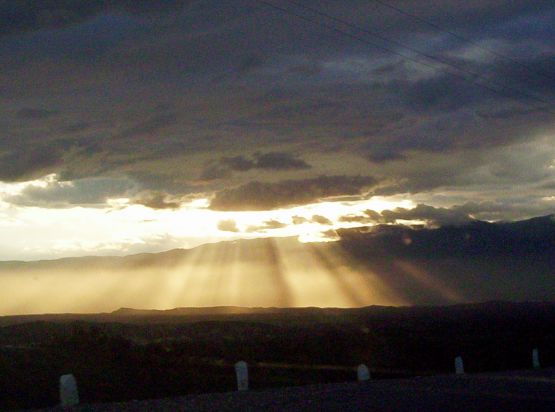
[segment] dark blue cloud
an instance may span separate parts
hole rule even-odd
[[[10,181],[56,172],[65,178],[127,176],[146,188],[181,195],[194,191],[209,193],[247,186],[255,169],[261,187],[302,174],[295,180],[316,179],[322,175],[386,175],[395,182],[381,193],[412,192],[483,184],[474,177],[474,169],[486,168],[494,152],[551,134],[555,124],[547,109],[555,100],[553,33],[555,6],[552,1],[427,1],[415,2],[391,1],[392,5],[458,34],[454,36],[385,6],[366,1],[332,2],[308,1],[301,3],[351,23],[350,27],[284,1],[275,2],[316,22],[312,23],[253,1],[51,1],[45,2],[0,2],[0,98],[9,110],[0,116],[1,180]],[[509,176],[515,184],[530,180],[522,166]],[[508,174],[488,173],[488,184],[506,184]],[[318,23],[331,25],[364,40],[360,41],[323,27]],[[436,156],[457,160],[449,170]],[[450,66],[425,58],[414,50],[431,55]],[[368,35],[367,30],[380,34],[381,39]]]

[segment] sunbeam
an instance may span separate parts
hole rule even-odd
[[[303,244],[292,238],[246,240],[210,244],[188,250],[170,252],[160,255],[140,255],[127,258],[105,258],[93,265],[81,267],[79,258],[63,263],[59,262],[46,269],[34,263],[23,264],[7,273],[0,274],[6,293],[0,304],[0,312],[5,314],[69,311],[78,312],[109,311],[122,307],[142,307],[164,309],[181,306],[325,306],[348,307],[376,304],[398,304],[399,300],[392,299],[382,292],[386,287],[380,280],[348,261],[339,248],[318,244]]]

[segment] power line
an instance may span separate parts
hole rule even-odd
[[[455,32],[442,27],[432,22],[386,2],[381,0],[370,0],[376,3],[395,11],[400,14],[404,15],[439,31],[446,33],[462,42],[470,44],[492,55],[512,62],[539,76],[555,81],[555,77],[550,76],[527,65],[515,59],[486,47],[481,46],[479,43],[467,37],[461,35]]]
[[[382,35],[377,32],[362,28],[361,27],[347,21],[318,10],[314,8],[304,5],[296,1],[290,0],[284,0],[297,6],[297,7],[305,9],[336,22],[343,24],[349,27],[373,36],[380,39],[384,41],[390,42],[413,52],[424,56],[429,59],[437,61],[443,64],[450,64],[442,59],[433,55],[429,55],[421,51],[411,47],[403,44],[397,41],[386,37]],[[477,73],[470,73],[474,75],[480,75]]]
[[[297,3],[292,0],[287,0],[289,2],[335,21],[365,33],[389,42],[396,43],[403,47],[429,59],[433,60],[458,71],[466,72],[474,77],[479,76],[477,79],[471,79],[457,72],[450,71],[445,67],[439,68],[451,75],[462,79],[497,94],[510,98],[515,99],[514,95],[508,94],[502,90],[497,89],[477,80],[484,75],[463,69],[436,57],[428,55],[418,50],[414,49],[375,33],[361,28],[349,22]],[[396,55],[402,58],[433,69],[438,69],[438,67],[414,57],[402,53],[382,45],[372,42],[365,38],[356,35],[332,25],[315,20],[286,8],[274,4],[264,0],[256,0],[260,3],[284,13],[289,14],[342,35],[372,46],[383,51]],[[552,104],[534,95],[527,94],[517,89],[510,89],[528,99],[531,99],[550,106]],[[547,111],[555,114],[555,111],[551,110],[547,107],[541,106],[536,109]],[[507,88],[507,86],[493,83],[497,87]]]
[[[349,27],[391,43],[406,49],[412,52],[423,56],[429,59],[451,67],[458,71],[463,72],[475,77],[476,81],[485,76],[483,74],[460,67],[454,65],[450,62],[437,56],[431,55],[422,51],[406,45],[398,41],[383,36],[376,32],[361,27],[349,22],[313,8],[301,4],[297,1],[291,0],[285,0],[290,3],[336,22],[343,24]],[[524,92],[516,88],[488,80],[492,84],[498,87],[503,87],[520,94],[524,97],[533,99],[544,104],[551,105],[552,103],[541,98],[533,94]]]
[[[449,61],[440,57],[429,54],[420,50],[384,36],[375,31],[363,28],[347,21],[310,7],[304,5],[296,1],[290,0],[285,0],[290,3],[324,17],[347,26],[361,32],[371,35],[384,41],[389,42],[426,58],[451,67],[456,70],[464,72],[478,79],[485,77],[484,74],[466,69],[462,67],[455,66]],[[511,88],[511,89],[528,97],[528,95],[515,88]],[[496,86],[507,87],[504,85],[493,82]],[[543,103],[549,104],[550,103],[538,98]]]

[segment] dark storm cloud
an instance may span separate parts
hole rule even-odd
[[[299,159],[288,153],[280,152],[271,152],[263,154],[259,153],[255,154],[255,159],[254,167],[261,169],[279,170],[304,169],[309,169],[311,166],[301,159]]]
[[[165,193],[154,191],[147,191],[138,193],[135,197],[131,199],[131,203],[145,206],[149,208],[158,210],[163,209],[178,209],[181,205],[180,201],[172,198],[172,197]]]
[[[264,58],[258,55],[252,54],[251,55],[245,56],[239,63],[236,68],[236,72],[240,75],[246,74],[253,70],[263,66],[264,62]]]
[[[540,188],[547,189],[555,189],[555,181],[549,181],[551,182],[547,182],[540,185]]]
[[[22,119],[45,119],[52,116],[56,115],[57,111],[43,109],[35,108],[23,108],[18,110],[16,114],[17,118]]]
[[[518,191],[523,198],[528,198],[531,203],[535,197],[549,195],[543,191],[530,189],[553,180],[555,170],[552,166],[555,155],[552,139],[549,135],[547,137],[533,140],[527,143],[514,142],[505,146],[491,147],[481,146],[478,142],[475,148],[466,148],[459,151],[453,150],[441,153],[427,153],[412,157],[411,161],[407,161],[389,165],[381,164],[384,175],[391,177],[390,182],[376,189],[376,194],[389,195],[397,193],[415,193],[452,188],[475,193],[476,198],[466,199],[476,201],[493,200],[499,196],[508,198],[508,193],[502,193],[510,187],[514,190],[519,187]]]
[[[147,135],[147,137],[160,132],[164,129],[173,125],[177,122],[177,118],[175,114],[171,113],[160,114],[154,115],[147,119],[136,124],[135,125],[124,130],[115,137],[124,139]]]
[[[179,0],[162,1],[158,0],[137,1],[129,0],[75,0],[41,1],[27,0],[15,1],[5,0],[0,3],[0,35],[14,34],[34,31],[44,29],[57,29],[81,23],[99,14],[111,11],[120,11],[139,15],[150,14],[156,14],[178,10],[191,1]]]
[[[219,162],[225,167],[229,168],[232,171],[247,171],[252,169],[256,166],[256,162],[243,156],[235,156],[233,157],[222,157]]]
[[[222,179],[226,178],[231,177],[232,173],[231,169],[217,164],[211,164],[203,169],[199,177],[200,181],[209,181]]]
[[[200,176],[200,180],[215,180],[230,177],[233,171],[238,172],[244,172],[255,169],[281,171],[309,169],[312,167],[303,160],[290,153],[284,152],[270,152],[264,153],[256,152],[250,159],[244,156],[222,157],[216,162],[211,162],[205,167]]]
[[[62,133],[72,134],[74,133],[78,133],[86,130],[90,128],[91,126],[89,123],[80,121],[82,122],[76,122],[63,127],[61,130]]]
[[[538,108],[530,109],[518,109],[512,108],[514,109],[495,110],[495,109],[488,111],[482,112],[478,112],[477,115],[486,119],[508,119],[512,118],[516,116],[523,116],[539,112],[542,110]]]
[[[0,180],[5,181],[18,181],[31,180],[45,175],[51,173],[59,168],[63,163],[62,153],[59,148],[50,146],[29,146],[31,147],[18,148],[0,156]]]
[[[70,182],[50,181],[44,186],[27,186],[20,194],[7,198],[6,201],[12,204],[26,206],[39,206],[49,208],[58,208],[78,206],[105,206],[106,200],[109,198],[126,196],[136,190],[136,185],[132,182],[126,179],[94,178],[96,179],[89,179],[77,180]]]
[[[514,114],[505,109],[505,118],[529,113],[542,108],[551,110],[550,103],[555,96],[555,76],[542,76],[542,72],[549,73],[555,72],[555,61],[551,58],[546,61],[545,57],[535,57],[525,60],[526,69],[524,71],[518,61],[511,64],[504,62],[479,62],[458,58],[453,61],[454,66],[464,68],[458,71],[449,66],[444,66],[445,70],[438,72],[434,77],[405,83],[399,83],[395,86],[402,86],[404,96],[407,106],[416,112],[427,111],[453,111],[466,107],[478,107],[490,101],[520,102],[522,105],[520,110],[513,108]],[[476,77],[480,80],[475,80],[472,76]]]
[[[219,191],[211,201],[210,208],[216,210],[257,210],[274,209],[287,206],[307,204],[327,197],[358,194],[365,190],[374,186],[377,182],[374,177],[354,176],[322,176],[311,179],[291,180],[269,183],[254,181],[238,187]]]
[[[381,163],[389,161],[406,159],[406,156],[390,149],[385,150],[375,149],[371,150],[367,157],[369,161],[376,163]]]
[[[239,195],[254,209],[304,203],[319,197],[310,187],[304,197],[265,179],[277,180],[273,172],[302,172],[298,182],[316,180],[322,175],[379,175],[393,182],[380,188],[381,194],[412,193],[446,188],[465,189],[479,198],[506,184],[551,181],[537,159],[525,153],[521,164],[510,158],[504,169],[493,153],[553,134],[555,120],[545,109],[555,101],[553,33],[555,6],[552,1],[499,0],[390,2],[395,6],[472,39],[470,44],[379,4],[358,0],[324,3],[311,0],[302,3],[396,41],[387,42],[351,27],[349,31],[365,40],[361,42],[255,2],[240,1],[51,1],[0,2],[0,99],[14,110],[0,120],[4,135],[0,137],[0,181],[14,181],[56,172],[67,179],[124,174],[146,189],[180,195],[217,191],[213,207],[239,207]],[[317,14],[289,3],[285,6],[313,20]],[[347,185],[333,190],[334,196],[354,193]],[[255,192],[269,194],[268,202],[254,199]],[[248,184],[254,171],[260,171],[259,182]],[[393,54],[372,46],[366,41],[390,48]],[[452,66],[424,57],[413,50],[430,55]],[[549,152],[531,144],[529,152]],[[59,133],[72,142],[61,145]],[[316,20],[333,24],[321,16]],[[334,27],[347,28],[334,21]]]

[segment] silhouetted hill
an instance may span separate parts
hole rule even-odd
[[[342,242],[346,248],[353,250],[364,249],[365,255],[398,256],[407,256],[420,258],[441,257],[487,256],[543,254],[548,253],[555,255],[555,221],[552,215],[522,221],[493,223],[478,221],[474,221],[462,226],[447,226],[434,229],[415,229],[405,226],[380,225],[370,232],[358,229],[343,229],[338,231]]]
[[[513,302],[491,301],[481,303],[461,304],[445,306],[411,306],[407,307],[379,306],[372,306],[357,308],[318,308],[314,307],[296,308],[282,308],[212,307],[178,308],[163,310],[121,308],[110,313],[86,314],[53,314],[4,316],[0,317],[0,327],[8,327],[13,325],[14,329],[1,329],[5,338],[19,336],[18,330],[36,329],[34,333],[49,329],[49,324],[58,325],[80,322],[132,324],[147,323],[169,324],[176,323],[192,323],[218,321],[250,321],[268,323],[310,324],[315,322],[332,323],[348,323],[371,319],[393,320],[399,318],[408,319],[427,318],[436,321],[443,319],[459,319],[465,317],[477,317],[494,319],[521,318],[550,315],[555,319],[555,302]]]
[[[230,391],[235,387],[233,364],[240,359],[248,362],[253,389],[313,383],[354,380],[356,364],[365,363],[371,367],[373,378],[410,376],[452,372],[454,356],[464,357],[467,373],[530,368],[532,348],[539,348],[542,366],[555,365],[555,302],[488,302],[479,304],[462,304],[450,306],[335,308],[238,308],[241,313],[230,313],[234,308],[178,308],[165,311],[123,309],[110,313],[86,315],[44,315],[0,318],[0,339],[0,409],[19,409],[53,405],[57,402],[59,375],[70,372],[76,376],[82,402],[99,402],[170,397],[187,393]]]

